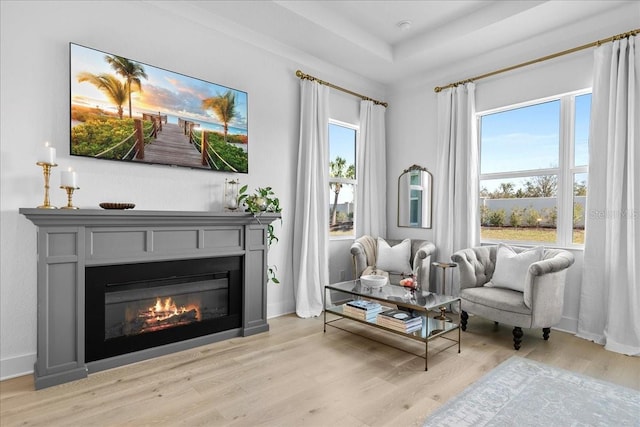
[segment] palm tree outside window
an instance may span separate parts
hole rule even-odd
[[[355,165],[358,128],[351,124],[330,120],[329,127],[329,157],[330,161],[329,168],[330,213],[329,218],[330,223],[329,234],[331,239],[348,238],[353,238],[355,231],[355,203],[357,183]]]

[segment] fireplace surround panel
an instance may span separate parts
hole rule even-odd
[[[37,358],[34,368],[35,385],[38,389],[86,377],[90,373],[238,336],[246,336],[267,331],[266,306],[267,227],[280,214],[263,214],[259,220],[246,213],[178,212],[170,211],[52,210],[21,208],[20,212],[37,226],[38,326]],[[99,277],[112,266],[115,271],[137,265],[162,270],[156,277],[135,276],[125,280],[108,281],[100,286],[119,288],[99,297],[100,311],[107,311],[106,304],[111,304],[109,310],[129,310],[128,319],[133,311],[144,317],[144,312],[157,304],[161,315],[146,316],[161,323],[160,327],[144,325],[145,331],[159,332],[160,340],[152,345],[127,343],[128,351],[122,355],[120,350],[95,357],[85,352],[92,339],[86,336],[89,309],[97,305],[96,297],[86,292],[86,279],[96,272]],[[219,301],[226,299],[229,304],[223,316],[213,315],[225,320],[207,331],[203,321],[191,321],[201,315],[192,305],[193,298],[208,297],[207,310],[220,314]],[[189,284],[184,292],[178,291],[170,303],[166,301],[175,290],[174,276],[181,276]],[[140,297],[146,309],[118,307],[123,301]],[[203,272],[192,265],[217,261],[221,266]],[[187,265],[186,271],[177,274],[163,271],[166,267],[179,264]],[[144,297],[144,286],[159,288],[154,290],[157,295]],[[183,335],[190,323],[196,323],[195,331]],[[164,320],[168,311],[179,314],[168,321]],[[106,329],[104,313],[101,313],[101,330]],[[165,322],[184,322],[175,327],[166,326]],[[182,340],[176,341],[163,335],[179,335]],[[143,337],[151,337],[154,333],[138,333]],[[222,290],[223,282],[228,282],[228,290]],[[128,332],[132,326],[123,326]],[[150,282],[146,286],[137,282]],[[105,341],[104,333],[99,340]]]

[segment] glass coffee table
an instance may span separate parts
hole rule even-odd
[[[325,286],[324,301],[324,333],[327,325],[350,332],[356,333],[340,326],[340,322],[346,319],[364,324],[415,340],[425,343],[425,371],[428,371],[428,349],[430,341],[439,338],[453,342],[439,351],[443,351],[457,344],[460,354],[460,324],[461,302],[459,297],[441,295],[426,291],[417,290],[413,291],[402,286],[387,284],[379,288],[373,288],[362,285],[359,280],[352,280],[333,284]],[[358,300],[377,302],[384,307],[403,311],[421,319],[421,327],[411,332],[405,332],[393,327],[386,326],[382,320],[378,321],[376,315],[364,316],[352,315],[353,310],[350,306],[344,310],[348,302]],[[458,312],[453,319],[445,318],[446,307],[457,304]],[[327,313],[336,314],[337,318],[327,320]]]

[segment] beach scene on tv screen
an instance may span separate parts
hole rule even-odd
[[[71,131],[70,154],[101,159],[181,166],[206,170],[248,173],[248,152],[247,93],[94,49],[70,43]]]

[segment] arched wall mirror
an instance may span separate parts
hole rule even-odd
[[[432,174],[424,168],[417,165],[413,165],[407,169],[400,175],[398,183],[398,227],[431,228],[432,200]]]

